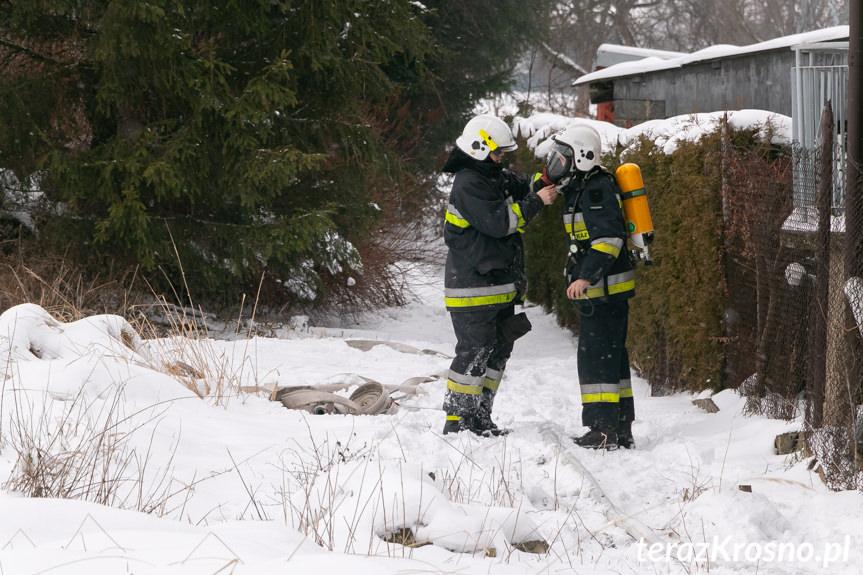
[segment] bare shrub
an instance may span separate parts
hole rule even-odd
[[[133,281],[135,271],[126,271],[106,269],[103,274],[91,273],[70,263],[62,253],[55,256],[42,256],[28,257],[28,263],[7,258],[0,263],[6,270],[0,274],[0,310],[24,303],[35,303],[62,321],[74,321],[93,314],[102,313],[114,313],[120,315],[129,303],[128,295],[120,286]]]
[[[42,395],[42,403],[37,405],[24,389],[13,390],[13,410],[6,439],[18,457],[9,478],[3,487],[30,497],[46,497],[83,500],[120,508],[151,512],[162,505],[170,492],[170,466],[166,466],[151,477],[147,470],[151,455],[149,447],[143,455],[129,442],[135,431],[159,418],[161,413],[158,407],[128,416],[123,413],[124,400],[122,387],[118,387],[108,402],[98,398],[89,401],[82,391],[68,401],[56,400],[46,393]]]
[[[328,438],[317,444],[310,431],[311,448],[298,447],[287,460],[282,460],[283,472],[294,481],[282,486],[280,495],[284,519],[286,523],[311,538],[319,545],[329,550],[334,550],[337,542],[335,536],[336,518],[334,502],[339,498],[338,470],[340,465],[357,461],[369,461],[371,450],[365,445],[355,450],[351,445],[352,432],[349,436],[348,442],[343,443],[338,440],[332,441]],[[324,488],[318,489],[320,479],[325,481]],[[295,486],[298,491],[294,492],[291,486]]]
[[[157,303],[133,307],[135,313],[130,322],[147,342],[145,353],[148,367],[171,376],[201,398],[209,398],[217,405],[226,406],[230,398],[239,396],[248,354],[243,354],[244,359],[236,365],[233,358],[216,349],[209,334],[207,316],[203,311],[172,305],[163,298],[157,298]],[[247,340],[242,345],[250,345]]]

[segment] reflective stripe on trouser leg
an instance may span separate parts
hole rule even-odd
[[[496,338],[495,343],[487,363],[483,392],[480,401],[480,409],[490,415],[493,409],[494,399],[501,384],[505,368],[514,346],[514,342],[506,338],[503,334],[502,324],[514,315],[514,305],[498,311],[495,318],[496,330]]]
[[[513,305],[502,309],[487,309],[451,312],[451,319],[457,340],[454,357],[451,364],[443,408],[449,415],[461,417],[475,413],[479,407],[480,395],[483,391],[490,362],[494,361],[494,368],[507,361],[513,346],[502,344],[498,336],[498,322],[502,319],[513,315]],[[493,367],[492,378],[495,371]]]
[[[447,386],[443,403],[443,408],[447,415],[447,419],[459,419],[475,414],[479,406],[479,401],[483,388],[483,376],[468,376],[450,370],[447,382]]]
[[[582,397],[582,424],[591,427],[608,427],[617,428],[621,413],[621,366],[624,361],[628,362],[628,356],[624,358],[628,308],[626,300],[595,305],[593,314],[580,317],[578,343],[578,371]]]
[[[488,367],[485,375],[484,382],[484,388],[488,389],[495,392],[498,390],[501,381],[503,376],[503,372],[499,370],[493,369],[490,367]]]
[[[582,413],[582,424],[592,428],[597,427],[617,427],[619,418],[619,383],[605,383],[581,385]]]
[[[621,357],[620,372],[620,391],[619,416],[621,421],[631,422],[635,420],[634,401],[631,384],[631,376],[628,353],[625,346]]]
[[[491,415],[493,409],[494,399],[498,390],[504,372],[488,368],[484,380],[484,384],[480,400],[480,409]]]

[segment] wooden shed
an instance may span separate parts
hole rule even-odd
[[[830,28],[783,37],[747,46],[716,45],[690,54],[668,57],[662,54],[617,63],[580,77],[573,82],[574,86],[590,85],[590,103],[602,105],[604,119],[622,127],[628,127],[651,119],[663,119],[680,115],[727,110],[752,109],[766,110],[792,116],[792,69],[795,64],[794,46],[807,43],[843,41],[849,38],[849,26],[838,26]]]

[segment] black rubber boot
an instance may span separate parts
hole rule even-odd
[[[482,435],[474,430],[474,420],[479,409],[479,395],[469,394],[456,392],[450,389],[447,389],[444,397],[443,408],[446,414],[446,421],[442,432],[443,434],[456,433],[467,430]]]
[[[614,450],[618,449],[618,435],[616,430],[609,427],[595,427],[582,436],[573,438],[574,443],[579,446],[588,449],[597,449]]]
[[[624,420],[620,420],[617,436],[617,442],[619,447],[625,449],[635,449],[635,444],[631,428],[632,424],[632,421]]]
[[[508,434],[512,430],[498,428],[489,418],[484,421],[477,417],[466,416],[460,417],[458,416],[448,415],[442,433],[445,435],[451,433],[458,433],[464,431],[468,431],[482,437],[494,437]]]
[[[491,417],[492,410],[496,391],[490,389],[485,387],[480,397],[478,410],[474,418],[473,423],[474,432],[483,435],[497,436],[509,434],[512,430],[499,428],[494,422]]]
[[[489,436],[498,436],[505,435],[511,432],[511,429],[500,428],[492,421],[490,413],[486,412],[481,408],[479,412],[472,422],[472,431],[478,435]]]
[[[489,437],[505,435],[511,430],[498,428],[490,419],[483,421],[479,418],[475,416],[466,416],[448,415],[442,432],[444,435],[452,433],[459,433],[463,431],[468,431],[476,435],[483,437]]]
[[[451,433],[458,433],[467,430],[472,431],[471,426],[472,418],[469,416],[460,416],[448,414],[446,420],[442,433],[445,435]]]

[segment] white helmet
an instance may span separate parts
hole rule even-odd
[[[582,124],[573,124],[553,136],[554,145],[551,154],[563,156],[560,161],[566,163],[564,159],[570,159],[569,168],[587,172],[599,163],[601,151],[601,142],[599,133],[592,127]]]
[[[516,150],[518,146],[509,127],[503,120],[491,115],[479,115],[470,120],[466,125],[461,136],[457,138],[456,143],[457,147],[470,156],[478,160],[485,160],[491,151],[499,150],[504,153]]]

